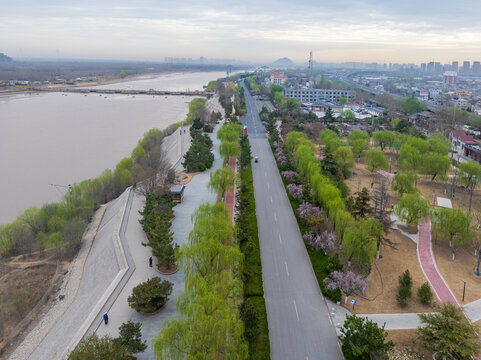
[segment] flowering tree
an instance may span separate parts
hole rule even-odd
[[[294,171],[288,170],[289,171],[284,171],[281,173],[282,177],[288,181],[294,181],[299,175],[298,173]]]
[[[351,271],[345,273],[337,271],[333,271],[328,277],[324,279],[324,283],[327,289],[332,290],[339,288],[346,295],[345,300],[345,304],[347,304],[348,297],[354,293],[359,294],[363,294],[367,287],[367,283],[363,277],[358,275]]]
[[[277,149],[282,147],[282,143],[279,141],[274,141],[273,144],[274,148]]]
[[[309,245],[317,251],[322,250],[327,255],[327,251],[334,248],[336,240],[336,235],[332,232],[326,230],[319,234],[315,234],[311,232],[306,233],[303,237],[306,242]]]
[[[282,165],[284,165],[287,161],[287,160],[283,152],[282,147],[278,147],[275,151],[275,155],[278,162]]]
[[[303,192],[303,187],[302,185],[290,184],[288,186],[287,184],[287,189],[294,199],[299,200],[302,198]]]
[[[307,222],[308,221],[310,217],[314,217],[318,215],[319,215],[320,211],[319,207],[313,205],[307,202],[303,202],[298,208],[297,210],[299,215],[299,218],[303,221]]]

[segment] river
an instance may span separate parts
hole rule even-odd
[[[66,190],[67,185],[100,175],[104,169],[113,168],[121,158],[128,156],[144,133],[154,127],[162,129],[185,118],[188,111],[188,103],[193,97],[173,96],[143,96],[78,94],[47,93],[36,95],[25,94],[0,97],[0,224],[9,223],[29,206],[40,206],[49,202],[59,201]],[[172,90],[199,90],[210,81],[225,76],[225,72],[191,72],[151,76],[142,76],[133,80],[102,86],[108,88]]]

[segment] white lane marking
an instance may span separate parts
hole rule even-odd
[[[270,198],[270,202],[273,203],[273,200],[271,195]]]
[[[295,299],[294,301],[293,301],[296,313],[296,316],[298,321],[300,320],[299,317],[298,311]]]
[[[282,244],[282,238],[280,232],[278,235],[280,243]]]
[[[290,276],[289,273],[288,269],[287,262],[285,262],[285,267],[288,278]]]
[[[274,218],[277,223],[277,216],[275,211],[274,213]]]

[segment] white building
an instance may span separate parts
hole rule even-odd
[[[345,97],[349,103],[355,99],[355,92],[350,90],[319,89],[295,88],[290,88],[285,90],[285,96],[289,98],[293,98],[299,102],[304,103],[313,103],[325,101],[338,102],[341,97]]]

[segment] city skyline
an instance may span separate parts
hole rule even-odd
[[[476,15],[481,9],[481,4],[463,0],[457,2],[455,7],[446,1],[425,1],[421,3],[409,0],[400,4],[389,0],[377,5],[373,0],[325,2],[304,1],[294,6],[285,1],[245,2],[240,5],[234,2],[207,1],[200,3],[185,1],[180,4],[171,2],[143,0],[134,3],[126,1],[85,1],[80,3],[46,0],[40,5],[32,0],[24,0],[13,3],[4,1],[0,18],[0,51],[12,57],[27,57],[163,61],[166,57],[189,58],[226,58],[257,62],[270,62],[285,56],[300,64],[307,61],[309,51],[313,51],[316,62],[346,62],[350,61],[388,63],[422,63],[432,61],[448,64],[454,61],[476,61],[479,56],[481,26],[477,22]]]

